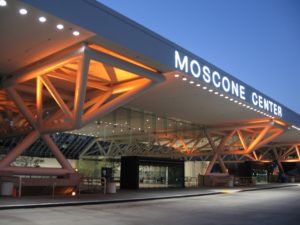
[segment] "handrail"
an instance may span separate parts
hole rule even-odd
[[[92,188],[90,189],[96,188],[102,186],[103,186],[103,193],[106,194],[107,182],[106,178],[104,177],[97,178],[91,177],[82,177],[79,184],[78,189],[79,196],[81,194],[82,190],[82,189],[85,185],[88,188]]]

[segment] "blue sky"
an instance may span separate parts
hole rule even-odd
[[[300,1],[294,0],[195,0],[98,0],[102,3],[152,30],[221,68],[236,77],[271,97],[300,114]]]

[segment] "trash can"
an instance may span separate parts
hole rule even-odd
[[[106,193],[116,193],[116,183],[114,182],[109,182],[108,184],[107,182],[106,189]]]
[[[1,196],[12,196],[13,192],[14,183],[12,182],[2,182],[1,187]]]
[[[289,176],[289,182],[291,183],[295,183],[295,177],[291,176],[290,178]]]
[[[229,176],[230,178],[228,182],[228,187],[234,187],[234,176]]]

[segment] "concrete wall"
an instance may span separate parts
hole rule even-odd
[[[209,161],[185,161],[185,177],[198,177],[199,173],[201,175],[204,175],[207,167],[208,167]]]

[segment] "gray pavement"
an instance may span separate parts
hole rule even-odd
[[[300,224],[299,209],[300,211],[300,186],[287,187],[240,192],[228,191],[227,194],[209,195],[196,197],[168,199],[148,201],[106,204],[74,206],[26,209],[13,209],[0,211],[0,225],[12,225],[16,224],[29,225],[46,225],[50,224],[79,225],[83,224],[87,225],[100,224],[109,225],[130,224],[134,225],[147,224],[151,224],[159,225],[170,224],[174,225],[181,224],[230,225],[246,225],[250,224],[265,225],[285,225]]]
[[[118,190],[116,194],[108,194],[104,195],[103,193],[93,194],[83,194],[79,196],[74,197],[70,196],[24,196],[20,198],[4,197],[0,197],[0,209],[24,208],[41,207],[69,206],[73,205],[96,204],[101,204],[140,201],[174,198],[186,197],[190,197],[221,194],[233,192],[248,191],[259,189],[270,188],[279,188],[289,186],[298,185],[296,184],[287,184],[271,183],[273,184],[259,185],[252,187],[230,188],[223,188],[225,187],[217,188],[206,187],[192,188],[170,189],[151,189],[129,190]]]

